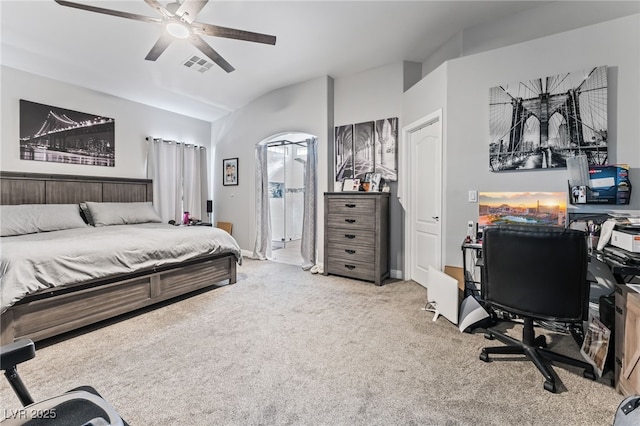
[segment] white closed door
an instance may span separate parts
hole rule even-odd
[[[430,265],[436,269],[441,270],[441,247],[442,161],[441,122],[439,117],[435,121],[431,121],[411,132],[409,144],[410,208],[410,245],[409,249],[411,276],[413,280],[426,287],[428,280],[428,269]]]

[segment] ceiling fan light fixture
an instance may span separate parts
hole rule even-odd
[[[176,38],[183,39],[190,37],[190,31],[188,27],[183,24],[178,22],[170,22],[166,24],[166,28],[169,34]]]

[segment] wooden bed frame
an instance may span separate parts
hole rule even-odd
[[[0,316],[0,344],[6,344],[22,338],[28,338],[37,341],[179,296],[227,280],[230,285],[236,282],[236,257],[232,254],[200,257],[178,265],[141,271],[132,274],[120,275],[70,286],[58,287],[39,291],[26,297],[11,307]],[[2,204],[73,204],[86,201],[105,202],[139,202],[152,201],[152,180],[138,179],[4,172],[0,172],[0,200]]]

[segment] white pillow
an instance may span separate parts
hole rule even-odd
[[[134,202],[108,203],[86,202],[87,207],[91,214],[93,225],[98,226],[118,225],[142,223],[155,222],[162,222],[160,217],[150,202]]]
[[[87,226],[80,214],[78,204],[23,204],[21,205],[6,205],[0,206],[0,232],[1,236],[10,236],[85,227]]]

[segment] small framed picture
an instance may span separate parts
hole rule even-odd
[[[360,183],[360,179],[354,179],[348,178],[343,180],[343,191],[359,191]]]
[[[381,173],[372,173],[371,175],[369,188],[368,191],[371,192],[380,192]]]
[[[223,185],[225,186],[238,185],[238,158],[232,158],[228,159],[223,159]]]

